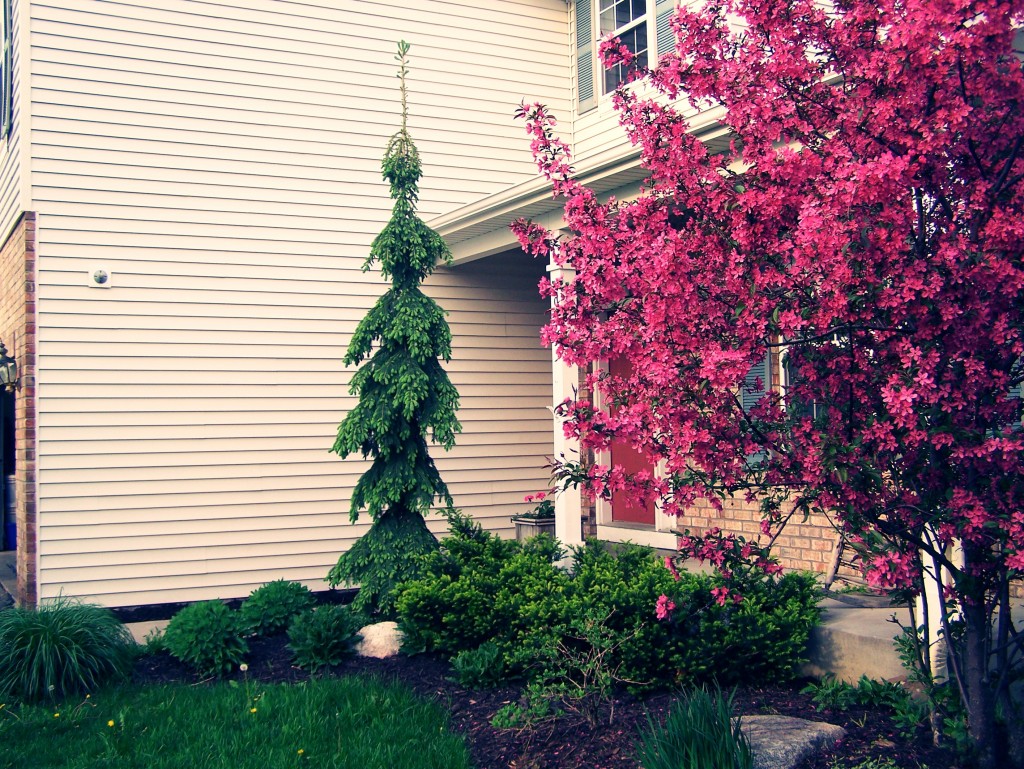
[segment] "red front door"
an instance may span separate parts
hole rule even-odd
[[[613,522],[655,525],[655,507],[653,501],[645,504],[627,492],[618,491],[613,494],[611,502],[611,517]],[[625,441],[613,440],[610,447],[611,464],[621,466],[628,476],[644,470],[652,472],[654,467],[649,460]],[[632,370],[630,363],[626,358],[609,361],[609,373],[615,376],[628,376]]]

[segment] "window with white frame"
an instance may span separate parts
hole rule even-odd
[[[635,64],[640,67],[648,67],[648,0],[599,0],[598,29],[599,38],[616,37],[636,57]],[[607,93],[613,91],[625,78],[628,72],[624,64],[618,64],[603,71],[603,91]]]
[[[674,40],[669,21],[677,6],[677,0],[578,0],[575,4],[575,29],[578,109],[580,114],[596,106],[600,96],[610,93],[622,82],[626,73],[622,64],[606,70],[602,67],[597,54],[598,42],[608,36],[618,38],[636,57],[636,63],[641,66],[653,66],[658,57],[673,48]]]

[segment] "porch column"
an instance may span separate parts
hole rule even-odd
[[[579,488],[569,488],[558,492],[555,497],[555,536],[564,545],[579,545],[583,543],[581,515],[581,496]],[[567,365],[558,359],[553,348],[552,353],[553,409],[564,401],[575,397],[578,384],[578,367]],[[553,455],[556,461],[567,459],[579,459],[579,444],[577,440],[564,437],[563,420],[553,414]],[[567,281],[575,277],[575,270],[549,262],[548,269],[549,279],[553,282],[557,280]],[[552,304],[556,303],[556,297],[552,297]]]

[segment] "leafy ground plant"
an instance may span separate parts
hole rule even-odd
[[[299,583],[281,579],[270,582],[254,590],[241,605],[239,610],[242,618],[251,631],[257,635],[268,635],[286,630],[294,617],[312,608],[315,604],[315,599],[309,589]]]
[[[702,688],[685,692],[673,704],[664,723],[660,725],[648,716],[648,730],[642,734],[638,746],[638,759],[644,769],[753,769],[753,759],[748,741],[742,733],[740,719],[733,719],[733,694],[727,696],[718,689],[710,690]]]
[[[472,688],[486,688],[496,686],[504,680],[506,674],[503,657],[497,645],[492,642],[485,642],[475,649],[461,651],[450,660],[457,681],[464,686]]]
[[[445,712],[402,687],[363,677],[317,680],[298,685],[256,684],[244,687],[221,683],[211,686],[168,685],[112,689],[59,707],[26,706],[10,711],[0,708],[0,769],[43,766],[55,769],[121,769],[125,767],[231,769],[264,769],[268,767],[330,767],[334,769],[469,769],[468,752],[462,739],[450,733]]]
[[[891,713],[891,720],[903,736],[912,736],[920,724],[927,721],[929,707],[924,701],[914,698],[909,690],[900,683],[870,679],[862,675],[855,686],[828,675],[818,683],[812,683],[803,688],[802,693],[810,694],[819,712],[828,709],[845,711],[855,707],[888,709]]]
[[[357,633],[363,621],[348,606],[324,605],[295,617],[288,630],[289,646],[293,652],[295,664],[302,669],[315,672],[327,667],[336,665],[354,653],[354,648],[360,637]]]
[[[130,665],[135,645],[130,633],[108,609],[61,597],[42,604],[39,608],[13,607],[0,611],[0,694],[28,701],[59,698],[70,694],[91,691],[103,683],[126,673]]]
[[[244,638],[245,623],[238,614],[220,601],[212,600],[193,604],[184,608],[172,618],[164,634],[164,641],[169,652],[175,657],[191,665],[204,675],[217,675],[229,672],[235,666],[242,662],[248,646]]]

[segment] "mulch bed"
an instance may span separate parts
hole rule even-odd
[[[589,726],[583,718],[570,714],[541,724],[530,730],[497,730],[490,725],[490,719],[500,707],[519,698],[519,689],[466,690],[452,680],[449,663],[430,654],[380,660],[357,657],[331,670],[329,675],[367,674],[401,682],[422,695],[438,702],[450,712],[452,728],[466,738],[477,769],[639,769],[633,753],[636,734],[647,722],[647,713],[660,718],[672,700],[670,694],[657,694],[641,701],[624,693],[613,704],[613,710],[596,726]],[[800,693],[801,683],[790,686],[740,689],[736,695],[737,711],[742,714],[777,714],[842,725],[848,734],[838,746],[803,763],[799,769],[835,769],[854,766],[868,759],[890,759],[903,769],[957,767],[952,753],[932,747],[929,733],[922,725],[914,739],[904,739],[893,729],[885,710],[857,708],[846,712],[817,712],[809,696]],[[292,666],[284,635],[272,638],[252,640],[247,658],[247,679],[269,682],[294,682],[308,680],[309,675]],[[196,676],[184,665],[163,652],[138,659],[133,677],[138,683],[197,682]]]

